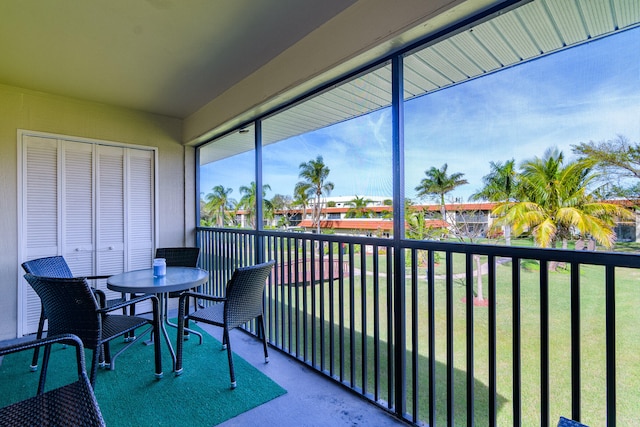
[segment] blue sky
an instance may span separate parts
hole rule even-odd
[[[640,142],[640,29],[635,28],[514,67],[409,101],[405,107],[405,197],[415,198],[415,188],[431,166],[440,167],[447,162],[449,173],[461,172],[469,182],[447,196],[467,200],[469,195],[481,188],[481,177],[488,173],[490,161],[502,162],[514,158],[518,164],[524,160],[543,155],[545,149],[555,146],[571,157],[571,146],[583,142],[613,139],[620,133],[633,142]],[[268,199],[277,193],[291,195],[298,179],[299,165],[321,154],[331,170],[329,179],[335,186],[332,196],[391,196],[391,133],[389,108],[371,114],[271,145],[264,148],[264,183],[271,186]],[[217,183],[233,189],[232,198],[240,199],[239,187],[253,181],[253,153],[246,153],[203,168],[201,188],[205,194]]]

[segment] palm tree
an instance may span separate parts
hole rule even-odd
[[[366,199],[362,197],[355,196],[355,198],[348,202],[352,206],[348,210],[346,214],[346,218],[370,218],[372,213],[367,207],[370,203],[374,202],[370,199]]]
[[[305,188],[301,186],[296,185],[294,192],[294,199],[291,206],[298,206],[302,207],[302,211],[301,220],[305,220],[307,212],[307,208],[309,204],[309,195]]]
[[[440,207],[442,218],[445,222],[446,220],[445,195],[459,186],[469,183],[467,180],[462,178],[465,174],[461,173],[454,173],[449,176],[447,172],[448,165],[446,163],[439,169],[432,167],[424,173],[427,175],[415,189],[418,197],[432,197],[440,203]]]
[[[494,202],[507,202],[515,200],[518,183],[518,173],[515,166],[515,160],[512,159],[503,163],[490,161],[490,173],[482,177],[484,186],[481,190],[471,195],[471,200],[486,200]],[[504,228],[505,238],[506,245],[511,245],[511,227],[507,224]]]
[[[255,228],[255,217],[257,193],[256,184],[253,180],[249,186],[241,186],[239,190],[242,196],[236,208],[242,208],[248,211],[248,217],[252,228]],[[263,201],[263,205],[267,211],[271,208],[271,204],[268,200],[264,199],[267,190],[271,190],[271,188],[268,184],[264,184],[262,189]]]
[[[228,211],[232,206],[232,204],[236,202],[228,196],[234,191],[230,188],[226,188],[221,185],[217,185],[212,188],[212,192],[207,194],[205,197],[206,201],[205,207],[211,214],[211,220],[216,222],[218,227],[223,227],[226,219],[228,216]]]
[[[313,219],[313,223],[317,228],[317,233],[320,234],[320,220],[322,209],[322,196],[329,193],[334,187],[334,183],[326,181],[331,170],[324,164],[322,156],[318,155],[315,160],[304,162],[299,165],[299,176],[303,181],[298,182],[294,190],[294,194],[301,192],[307,193],[310,197],[315,197],[315,203],[312,215]]]
[[[536,158],[524,162],[521,166],[521,201],[501,203],[492,212],[498,217],[496,222],[500,224],[510,224],[517,235],[527,231],[531,233],[537,245],[541,247],[556,247],[558,240],[562,241],[563,248],[567,248],[567,242],[574,230],[584,236],[590,235],[600,244],[608,248],[612,247],[615,241],[615,233],[613,229],[616,219],[633,219],[633,213],[618,205],[600,201],[588,192],[589,185],[596,177],[591,168],[591,161],[583,159],[564,164],[564,155],[555,148],[547,150],[542,158]]]

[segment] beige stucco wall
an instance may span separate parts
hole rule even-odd
[[[0,84],[0,254],[0,339],[15,338],[17,329],[17,297],[19,271],[17,220],[17,130],[22,129],[154,147],[158,147],[159,207],[159,227],[158,245],[167,246],[193,245],[195,224],[194,211],[194,149],[181,144],[182,120],[40,93]]]

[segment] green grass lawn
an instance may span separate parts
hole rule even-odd
[[[372,395],[375,391],[374,326],[380,330],[380,401],[388,400],[387,361],[388,326],[386,316],[388,304],[385,257],[381,255],[378,287],[378,301],[374,300],[374,282],[372,274],[355,276],[353,286],[344,281],[340,300],[340,286],[337,281],[320,286],[292,288],[290,300],[288,287],[283,296],[278,287],[278,301],[286,308],[279,312],[279,320],[291,308],[294,327],[287,327],[281,337],[283,347],[288,348],[288,335],[298,336],[300,352],[304,351],[303,335],[304,328],[303,301],[307,303],[306,310],[309,314],[315,300],[315,317],[307,316],[307,361],[315,354],[316,365],[328,371],[332,358],[337,366],[340,358],[344,356],[345,369],[342,380],[354,380],[354,386]],[[590,425],[604,425],[606,419],[605,406],[605,308],[604,269],[596,266],[581,266],[581,325],[582,421]],[[640,293],[636,291],[640,270],[616,269],[616,320],[617,418],[619,425],[632,425],[637,419],[636,402],[640,401],[640,341],[638,333],[640,326]],[[552,424],[562,415],[571,416],[570,303],[569,270],[560,269],[550,275],[549,297],[550,371],[550,407]],[[522,377],[521,388],[523,425],[540,425],[540,303],[539,274],[536,262],[526,262],[521,271],[521,295]],[[497,341],[498,425],[512,425],[512,319],[511,262],[497,267]],[[418,406],[420,421],[428,418],[428,326],[427,286],[423,271],[416,287],[417,299],[413,301],[411,284],[407,282],[407,391],[411,397],[412,324],[410,314],[415,306],[417,314]],[[464,281],[456,279],[453,284],[455,425],[466,425],[466,306],[462,301],[465,294]],[[488,425],[488,307],[475,307],[473,331],[474,340],[475,418],[477,425]],[[437,279],[435,284],[436,354],[436,404],[438,425],[447,420],[446,407],[446,286],[444,280]],[[342,356],[339,345],[339,327],[334,325],[334,353],[329,350],[332,309],[335,325],[342,321],[345,337]],[[311,344],[312,324],[317,338],[324,337],[324,350],[317,344],[314,354]],[[454,272],[463,271],[464,256],[454,256]],[[436,270],[436,275],[444,273],[444,258]],[[368,372],[360,372],[364,356],[367,360]],[[371,272],[372,258],[371,254],[367,258],[367,270]],[[413,401],[407,401],[407,412],[411,411]],[[485,295],[488,279],[484,275]],[[355,302],[353,308],[348,304],[352,298]],[[355,266],[361,266],[357,256]],[[336,369],[333,376],[341,376]],[[363,344],[367,351],[363,357]]]

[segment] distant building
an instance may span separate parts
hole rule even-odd
[[[371,202],[367,205],[371,207],[380,206],[384,206],[385,201],[391,201],[391,197],[371,196],[336,196],[326,197],[322,198],[321,202],[323,206],[323,209],[330,206],[333,207],[343,207],[350,208],[351,206],[350,202],[358,197],[369,201]],[[315,207],[315,200],[309,200],[309,207]]]
[[[356,196],[324,197],[320,226],[321,230],[330,230],[338,234],[352,234],[381,237],[389,237],[393,236],[392,206],[388,205],[390,198],[386,197],[357,196],[372,201],[365,209],[370,213],[370,218],[347,218],[347,214],[352,207],[350,203]],[[464,227],[471,234],[476,237],[486,237],[494,219],[490,213],[498,204],[494,202],[460,203],[445,204],[447,218],[443,220],[440,216],[440,204],[411,205],[410,209],[424,212],[426,222],[433,229],[442,229],[444,235],[455,226]],[[315,232],[316,228],[313,224],[312,214],[314,202],[307,207],[305,216],[302,208],[296,207],[274,212],[273,218],[265,221],[265,227],[284,228],[291,230]],[[640,216],[636,215],[636,221],[618,222],[614,228],[618,242],[629,242],[640,241]],[[237,211],[235,217],[236,225],[248,228],[247,211]],[[633,209],[634,204],[628,201],[618,201]]]
[[[347,218],[348,211],[353,207],[350,203],[357,196],[340,196],[323,198],[322,216],[320,222],[320,228],[342,234],[353,234],[384,237],[391,237],[393,233],[392,208],[389,204],[391,200],[389,197],[358,196],[371,201],[366,208],[370,216],[369,218]],[[443,234],[454,224],[465,221],[467,227],[471,227],[484,235],[491,225],[492,219],[490,213],[496,203],[453,203],[446,205],[447,217],[444,221],[440,216],[440,204],[412,205],[410,209],[424,212],[426,221],[430,227],[443,229]],[[307,208],[304,218],[302,209],[290,209],[285,213],[288,217],[288,226],[307,231],[315,231],[312,216],[314,204],[310,204]],[[284,213],[276,212],[273,219],[266,226],[277,226]]]

